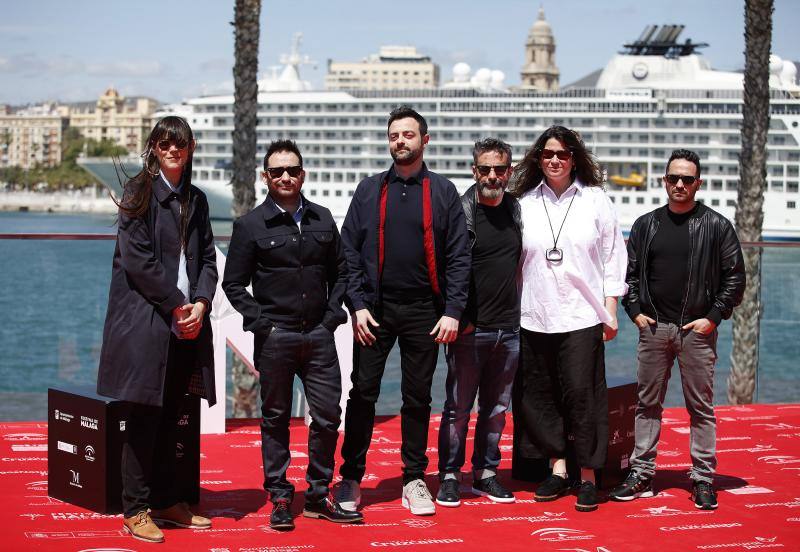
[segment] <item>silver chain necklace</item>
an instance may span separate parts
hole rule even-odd
[[[563,219],[557,235],[554,233],[551,220],[548,213],[544,196],[544,189],[541,195],[543,205],[551,231],[554,243],[552,248],[546,250],[546,258],[548,262],[555,263],[563,261],[563,250],[557,247],[557,242],[560,237],[561,232],[578,190],[575,189]]]

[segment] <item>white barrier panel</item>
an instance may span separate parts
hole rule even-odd
[[[237,356],[251,368],[253,368],[254,337],[252,332],[245,332],[242,327],[243,321],[241,316],[230,303],[221,287],[222,277],[224,273],[226,258],[219,248],[216,248],[216,259],[219,278],[210,316],[213,336],[215,367],[216,398],[217,402],[214,407],[209,407],[206,401],[201,401],[201,433],[224,433],[227,395],[226,391],[228,383],[227,356],[227,347],[231,348]],[[342,422],[339,429],[343,429],[345,407],[348,395],[352,385],[350,377],[352,369],[353,337],[352,328],[348,317],[348,322],[338,327],[334,335],[340,365],[342,388],[342,396],[340,402],[342,410]],[[305,424],[311,423],[307,402],[305,408]]]

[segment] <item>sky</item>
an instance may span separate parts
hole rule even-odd
[[[624,43],[635,40],[647,24],[686,24],[681,38],[711,44],[702,51],[715,69],[738,70],[744,67],[744,0],[408,0],[391,2],[384,0],[263,0],[259,57],[259,76],[279,64],[280,54],[289,52],[294,32],[303,32],[301,52],[317,63],[301,67],[302,77],[321,89],[328,59],[357,62],[385,45],[413,45],[440,65],[442,82],[450,80],[454,63],[464,61],[474,70],[483,66],[504,71],[507,85],[519,84],[527,34],[542,5],[556,40],[556,60],[564,86],[605,65]],[[234,0],[4,0],[0,15],[0,104],[18,105],[46,101],[93,101],[110,85],[126,96],[145,95],[163,102],[177,102],[189,97],[232,90]],[[800,23],[800,0],[775,0],[772,52],[787,60],[800,61],[800,41],[795,36]]]

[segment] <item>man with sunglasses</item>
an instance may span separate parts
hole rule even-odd
[[[461,318],[459,338],[447,347],[446,355],[448,368],[446,383],[446,398],[442,414],[438,441],[440,486],[436,499],[437,504],[447,507],[459,507],[461,469],[464,464],[468,425],[473,404],[478,396],[478,413],[472,458],[472,492],[497,503],[511,503],[516,499],[497,479],[497,470],[500,460],[499,442],[505,423],[505,417],[511,398],[511,390],[518,364],[520,341],[519,327],[520,307],[516,275],[521,249],[521,213],[518,201],[505,191],[511,175],[511,147],[500,139],[488,138],[475,143],[473,151],[473,175],[476,183],[465,191],[461,199],[466,221],[472,255],[471,274],[467,305]]]
[[[343,479],[336,493],[342,507],[355,510],[360,502],[360,483],[366,472],[366,458],[373,432],[375,409],[387,357],[395,343],[399,340],[401,362],[401,457],[403,464],[403,486],[401,504],[417,516],[435,514],[435,506],[424,480],[428,460],[426,453],[431,406],[431,389],[440,343],[450,343],[457,337],[459,320],[466,303],[469,274],[469,253],[464,215],[455,186],[447,179],[428,170],[422,158],[429,138],[425,118],[405,105],[390,112],[387,128],[388,147],[394,162],[388,170],[363,180],[357,187],[342,228],[342,237],[350,272],[346,303],[352,314],[355,341],[351,390],[346,411],[341,473]]]
[[[716,424],[713,407],[713,378],[716,359],[717,325],[731,316],[733,308],[741,302],[745,287],[745,272],[740,244],[730,221],[715,211],[696,201],[695,196],[702,183],[700,161],[696,152],[680,149],[671,154],[663,180],[668,197],[668,204],[643,216],[634,222],[629,236],[627,280],[629,290],[622,303],[639,330],[638,359],[638,400],[635,423],[635,447],[630,460],[631,470],[627,480],[610,492],[611,499],[623,501],[654,495],[652,481],[655,474],[657,446],[661,427],[662,405],[673,363],[677,358],[685,402],[690,417],[690,441],[692,497],[698,509],[711,510],[717,508],[717,498],[712,484],[716,465]]]
[[[290,462],[289,425],[295,374],[303,384],[312,420],[309,428],[307,480],[309,487],[305,494],[304,516],[342,523],[361,522],[362,514],[343,510],[329,495],[329,486],[332,480],[340,417],[341,376],[333,333],[348,318],[341,305],[346,287],[347,271],[339,233],[329,210],[306,199],[300,193],[305,175],[300,151],[292,140],[279,140],[271,143],[265,156],[262,179],[270,191],[263,203],[235,221],[225,268],[222,286],[231,303],[242,315],[244,329],[254,333],[254,361],[260,377],[262,408],[261,426],[264,485],[273,504],[269,527],[280,530],[292,530],[294,525],[290,509],[295,487],[287,481],[286,472]],[[252,294],[245,289],[252,283]]]

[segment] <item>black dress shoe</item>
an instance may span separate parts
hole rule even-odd
[[[283,531],[293,530],[295,526],[293,520],[290,510],[290,501],[278,499],[274,502],[272,511],[270,517],[270,528]]]
[[[351,511],[342,509],[339,504],[330,497],[324,499],[316,502],[306,502],[303,512],[303,517],[326,519],[335,523],[358,523],[363,522],[363,514],[358,511]]]

